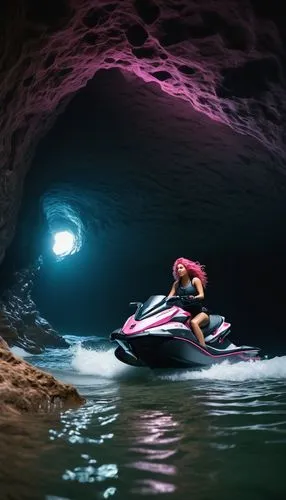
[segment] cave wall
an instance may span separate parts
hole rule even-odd
[[[279,347],[283,339],[279,314],[273,316],[273,338],[269,336],[268,324],[263,315],[266,297],[269,311],[283,308],[283,281],[286,277],[284,258],[285,240],[281,227],[285,218],[285,176],[275,156],[260,143],[196,112],[190,107],[186,110],[184,101],[165,95],[157,84],[146,84],[137,77],[114,70],[98,72],[93,80],[71,102],[39,146],[26,181],[24,202],[14,243],[13,262],[22,257],[23,240],[27,248],[32,235],[32,249],[41,249],[44,255],[44,264],[35,284],[33,296],[42,314],[62,333],[97,334],[107,337],[112,328],[117,328],[129,312],[128,301],[144,299],[152,293],[167,293],[172,283],[171,266],[174,259],[182,254],[206,264],[209,277],[206,302],[213,312],[221,312],[232,322],[235,340]],[[56,262],[36,223],[38,219],[36,210],[40,197],[44,197],[45,216],[55,231],[57,227],[57,214],[67,213],[67,206],[78,209],[86,229],[85,241],[80,252],[60,262]]]
[[[259,247],[269,250],[272,244],[277,250],[276,255],[270,252],[267,263],[271,263],[284,248],[281,228],[284,224],[285,120],[285,37],[282,3],[276,0],[264,5],[255,0],[210,1],[204,0],[125,0],[117,1],[95,0],[45,0],[40,3],[33,0],[3,0],[0,9],[0,100],[0,263],[13,238],[21,204],[24,180],[39,142],[48,132],[75,95],[101,70],[120,70],[129,86],[129,94],[116,77],[111,78],[104,105],[118,111],[130,126],[126,136],[121,122],[117,122],[118,138],[112,146],[121,157],[122,177],[106,153],[110,144],[110,128],[92,118],[90,128],[101,132],[102,148],[97,144],[101,162],[91,160],[88,165],[96,171],[98,210],[91,204],[92,231],[103,250],[115,244],[119,261],[126,262],[126,246],[123,242],[129,235],[129,224],[138,233],[129,249],[131,259],[148,232],[150,247],[159,241],[158,253],[164,256],[166,265],[178,251],[187,253],[189,249],[208,263],[222,255],[221,264],[234,248],[239,252],[251,251],[253,262]],[[47,216],[53,213],[61,196],[70,201],[70,186],[58,187],[52,197],[49,188],[52,180],[72,184],[81,178],[77,167],[61,164],[56,174],[46,173],[51,165],[42,158],[36,167],[43,176],[42,186],[34,191],[36,201],[15,239],[5,264],[10,260],[11,267],[32,262],[41,243],[35,235],[36,228],[43,232],[54,220],[53,216],[43,221],[37,213],[38,199],[46,177]],[[85,215],[86,202],[94,193],[94,188],[79,184],[77,203]],[[166,221],[170,231],[192,224],[192,232],[187,234],[180,228],[185,244],[178,247],[178,240],[165,235]],[[138,116],[145,125],[129,140]],[[127,95],[128,101],[129,116],[117,103]],[[101,105],[99,97],[92,110],[95,118]],[[34,246],[30,243],[25,228],[30,225]],[[19,241],[25,250],[21,259],[16,248]],[[151,254],[147,252],[143,269],[151,263]],[[86,184],[95,177],[85,169]],[[74,159],[84,158],[80,147]],[[103,92],[102,87],[95,85],[94,92]],[[236,263],[230,259],[229,269],[233,269]],[[239,265],[243,272],[246,262],[242,260]],[[282,257],[276,266],[284,267]],[[202,186],[201,190],[193,190],[193,185]],[[155,144],[147,143],[151,134]],[[77,141],[77,132],[70,136]],[[104,167],[108,177],[100,171]]]
[[[13,236],[20,203],[24,177],[30,164],[34,149],[41,136],[51,127],[55,117],[65,106],[70,96],[84,86],[99,69],[119,68],[136,75],[146,82],[157,81],[165,93],[183,99],[186,106],[190,106],[215,120],[228,125],[238,132],[255,137],[278,155],[276,161],[280,162],[285,153],[285,76],[285,36],[282,17],[282,5],[275,1],[265,7],[255,0],[234,1],[134,0],[109,1],[103,0],[46,0],[40,3],[30,0],[5,0],[1,5],[1,84],[0,147],[1,151],[0,178],[1,191],[0,238],[0,260]]]

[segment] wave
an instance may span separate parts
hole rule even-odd
[[[236,364],[231,364],[225,361],[221,364],[198,370],[189,370],[160,373],[156,370],[156,375],[161,379],[166,379],[174,381],[196,380],[201,379],[223,381],[231,381],[266,380],[273,379],[277,380],[286,379],[286,356],[258,361],[241,362]],[[74,356],[72,360],[72,368],[81,374],[90,375],[95,375],[106,378],[119,378],[137,375],[138,376],[146,374],[146,369],[150,375],[150,369],[140,368],[136,368],[125,365],[115,358],[113,348],[107,350],[102,348],[92,349],[85,349],[82,345],[78,345],[74,352]]]
[[[72,362],[72,368],[84,375],[94,375],[105,378],[121,378],[137,372],[138,369],[127,365],[125,365],[117,360],[114,355],[114,348],[103,350],[100,346],[97,350],[86,349],[80,345],[78,345],[75,352]]]
[[[209,368],[193,371],[189,370],[182,373],[177,372],[173,374],[163,375],[163,378],[175,381],[194,380],[201,379],[219,381],[245,381],[254,380],[258,381],[271,380],[269,379],[276,380],[286,379],[286,356],[256,361],[241,362],[236,364],[231,364],[227,362],[218,365],[214,365]]]

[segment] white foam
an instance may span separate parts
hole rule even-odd
[[[75,350],[75,354],[72,362],[72,366],[74,369],[82,374],[89,375],[95,375],[106,378],[118,378],[132,372],[137,369],[124,364],[117,360],[114,354],[114,349],[104,350],[97,349],[97,350],[86,349],[78,345]]]
[[[168,375],[159,376],[159,378],[168,379],[174,381],[179,381],[203,379],[208,380],[237,381],[278,379],[286,379],[286,356],[258,361],[250,361],[231,364],[226,361],[221,364],[214,365],[209,368],[200,370],[185,370],[181,372],[168,373]],[[143,375],[142,371],[146,374],[143,368],[137,368],[126,365],[116,359],[113,348],[106,350],[96,349],[98,350],[84,349],[79,343],[74,349],[74,356],[72,362],[72,367],[78,372],[85,375],[94,375],[105,378],[113,379],[128,376],[138,376]]]
[[[207,369],[203,369],[198,371],[184,371],[182,374],[177,372],[164,377],[174,381],[205,379],[211,380],[234,381],[259,380],[276,379],[286,379],[286,356],[281,357],[277,357],[267,360],[242,362],[235,364],[229,364],[228,362],[224,362],[221,364],[214,365]]]
[[[10,349],[14,355],[18,356],[23,358],[26,357],[32,356],[32,354],[19,347],[11,347]]]

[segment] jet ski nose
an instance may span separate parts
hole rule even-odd
[[[121,329],[117,329],[111,333],[110,336],[110,340],[115,340],[121,332]]]

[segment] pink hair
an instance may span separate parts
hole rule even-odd
[[[190,277],[192,278],[196,277],[200,279],[204,287],[206,287],[208,279],[207,280],[207,275],[204,269],[204,266],[197,262],[181,257],[174,262],[173,267],[173,275],[175,280],[178,280],[179,278],[177,271],[178,264],[182,264],[187,270]]]

